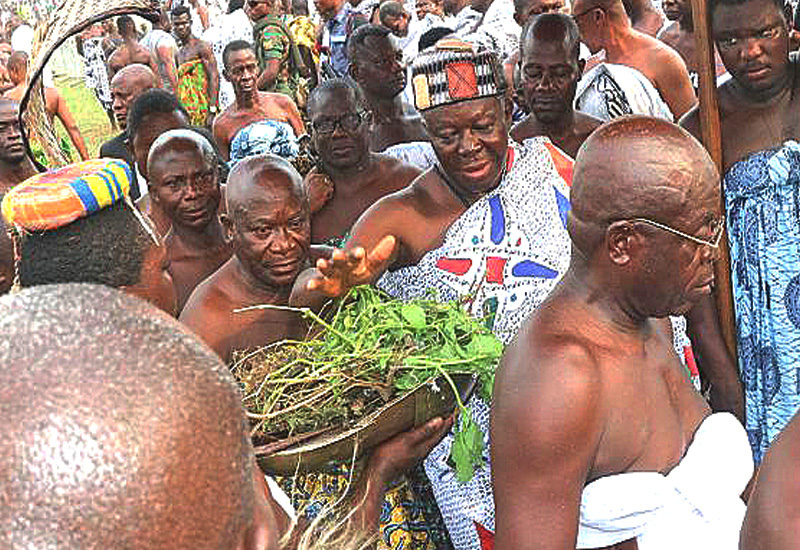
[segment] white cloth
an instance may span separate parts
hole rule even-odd
[[[673,115],[659,93],[650,80],[637,70],[625,65],[602,63],[593,68],[581,78],[577,87],[575,99],[575,109],[606,121],[628,114],[642,114],[673,121]]]
[[[424,141],[415,141],[396,144],[389,147],[382,151],[382,153],[397,159],[403,162],[417,167],[423,170],[427,170],[436,164],[437,158],[434,150],[430,142]]]
[[[717,413],[707,417],[696,430],[694,438],[681,462],[667,475],[656,472],[630,472],[603,477],[588,484],[583,490],[577,548],[601,548],[636,537],[639,550],[736,550],[746,506],[739,496],[746,486],[753,472],[753,459],[746,432],[738,420],[730,413]]]
[[[477,44],[495,52],[501,61],[505,59],[518,50],[521,28],[514,19],[514,0],[493,0],[483,17],[479,25],[473,33],[461,36],[464,40]]]
[[[481,20],[482,14],[467,5],[458,12],[455,16],[451,16],[446,19],[444,26],[451,28],[455,34],[461,37],[473,32],[477,27]]]
[[[284,492],[273,478],[265,474],[265,479],[271,496],[284,511],[292,522],[297,519],[297,514],[291,503],[291,500],[288,495]]]
[[[221,111],[225,109],[233,103],[235,99],[233,87],[229,80],[223,74],[224,65],[222,55],[226,46],[236,40],[242,40],[254,44],[253,26],[243,9],[239,9],[229,14],[225,14],[205,31],[202,36],[202,40],[210,43],[217,63],[220,78],[219,99],[219,107]]]

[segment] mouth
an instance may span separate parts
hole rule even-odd
[[[209,214],[208,209],[204,207],[204,208],[195,209],[189,210],[183,210],[182,213],[184,219],[195,222],[206,218]]]
[[[301,258],[292,258],[294,259],[285,260],[279,263],[274,263],[269,265],[269,269],[272,274],[280,276],[283,275],[290,275],[298,271],[301,264]]]
[[[475,162],[464,166],[460,169],[463,175],[471,179],[480,179],[488,175],[488,174],[491,169],[492,163],[488,160]]]
[[[769,66],[763,65],[759,65],[746,68],[745,73],[746,77],[750,80],[760,80],[768,76],[771,70]]]
[[[713,276],[712,276],[699,285],[698,285],[697,289],[703,294],[710,294],[714,289],[714,284],[715,280]]]

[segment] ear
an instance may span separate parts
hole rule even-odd
[[[224,231],[224,239],[226,244],[230,245],[233,241],[234,229],[232,219],[228,213],[222,213],[218,215]]]
[[[619,266],[623,266],[629,264],[632,260],[632,255],[635,251],[639,237],[637,233],[634,231],[633,226],[630,222],[623,220],[614,222],[607,228],[605,237],[610,261]]]
[[[354,81],[358,82],[358,74],[357,67],[356,63],[351,62],[349,65],[348,71],[350,76]]]

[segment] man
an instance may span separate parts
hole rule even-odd
[[[0,196],[4,195],[9,190],[29,177],[35,175],[37,171],[28,155],[22,139],[17,102],[6,98],[0,98]]]
[[[577,26],[570,17],[556,12],[537,16],[524,26],[520,45],[522,93],[529,114],[511,129],[511,137],[520,142],[532,136],[545,135],[558,147],[574,158],[579,148],[590,134],[602,124],[601,120],[574,110],[573,105],[577,84],[585,64],[579,57],[580,39]]]
[[[390,39],[388,29],[382,26],[366,25],[356,30],[352,35],[348,44],[348,52],[351,60],[350,75],[361,88],[371,114],[370,141],[370,149],[374,151],[382,151],[391,146],[408,142],[428,141],[428,137],[421,119],[414,109],[402,101],[402,93],[406,86],[406,71],[402,52],[396,48]]]
[[[84,68],[84,81],[87,88],[91,89],[99,103],[107,115],[112,128],[115,128],[115,121],[111,107],[112,101],[110,94],[110,80],[108,75],[107,58],[103,45],[105,40],[100,24],[93,24],[82,31],[76,37],[76,47],[83,60]]]
[[[311,233],[309,205],[302,179],[286,160],[270,155],[247,158],[236,165],[229,178],[226,193],[226,214],[222,216],[226,237],[233,251],[233,257],[195,289],[182,312],[180,319],[209,345],[226,363],[230,363],[234,350],[247,350],[285,339],[303,339],[307,330],[301,316],[294,312],[275,310],[234,311],[246,307],[267,304],[286,306],[296,275],[307,268]]]
[[[783,208],[795,191],[796,141],[800,136],[797,97],[800,86],[797,64],[789,58],[789,28],[780,2],[748,0],[742,3],[716,2],[711,6],[712,34],[723,63],[733,78],[718,87],[724,181],[724,198],[731,258],[731,275],[737,326],[737,349],[740,374],[745,389],[746,425],[756,462],[760,462],[771,442],[800,407],[797,374],[800,359],[795,342],[799,336],[795,300],[800,265],[795,259],[800,248],[800,232],[791,210]],[[681,123],[696,136],[700,135],[699,112],[695,108]]]
[[[45,109],[52,123],[53,119],[57,117],[61,122],[74,147],[83,161],[89,158],[85,142],[63,96],[56,88],[44,86]],[[18,102],[22,100],[27,84],[26,80],[28,65],[28,56],[25,52],[17,51],[10,56],[7,65],[9,75],[15,87],[5,93],[2,97]]]
[[[210,143],[200,135],[190,130],[170,130],[155,140],[148,155],[148,184],[152,204],[165,214],[172,227],[165,240],[169,265],[177,296],[177,312],[181,311],[195,287],[230,258],[231,250],[223,235],[223,229],[217,216],[217,212],[221,197],[215,153]]]
[[[181,6],[172,10],[171,19],[174,34],[179,44],[179,49],[176,56],[177,74],[177,96],[190,115],[191,125],[211,127],[213,119],[219,111],[218,106],[219,75],[215,59],[210,45],[194,36],[191,30],[191,19],[188,7]]]
[[[379,14],[380,24],[390,30],[393,35],[399,38],[403,38],[408,36],[409,30],[410,15],[405,10],[402,4],[393,0],[388,0],[380,5]]]
[[[245,12],[253,24],[253,34],[255,42],[255,51],[259,66],[259,74],[257,80],[257,86],[259,90],[285,94],[295,102],[299,101],[298,93],[301,86],[303,62],[296,44],[282,17],[277,10],[277,0],[246,0]]]
[[[141,64],[131,64],[121,69],[114,77],[111,83],[112,107],[116,121],[122,132],[115,137],[102,144],[99,151],[100,158],[118,158],[126,161],[133,171],[135,169],[135,163],[130,150],[125,143],[128,138],[126,130],[128,110],[133,101],[143,93],[158,86],[156,76],[150,68]],[[131,186],[131,199],[136,200],[142,195],[138,182],[135,178]]]
[[[640,549],[736,549],[745,507],[739,496],[750,479],[754,465],[740,421],[728,413],[710,415],[704,399],[694,390],[672,345],[671,332],[662,317],[686,313],[699,298],[711,292],[722,225],[716,169],[704,148],[676,125],[648,117],[625,117],[603,126],[587,139],[575,164],[568,226],[573,245],[572,260],[562,282],[523,326],[514,343],[508,347],[496,377],[491,421],[492,467],[495,492],[497,548],[603,548],[634,539]]]
[[[89,283],[106,285],[150,301],[171,315],[175,315],[175,294],[169,273],[165,249],[150,223],[135,208],[127,198],[132,174],[127,164],[117,159],[102,159],[70,165],[62,169],[32,177],[7,194],[2,203],[3,216],[8,226],[15,229],[19,254],[17,270],[21,287],[63,283]],[[79,193],[83,200],[75,201]],[[115,184],[110,189],[108,181]]]
[[[322,61],[321,71],[335,77],[344,77],[348,75],[350,61],[347,50],[347,44],[348,38],[356,28],[370,22],[366,18],[355,12],[350,3],[345,0],[314,0],[315,6],[324,23],[322,34],[322,46],[327,49],[327,56]]]
[[[379,200],[357,222],[343,250],[338,250],[298,277],[291,301],[296,305],[315,305],[327,297],[340,295],[353,285],[376,282],[395,297],[405,299],[435,295],[439,301],[465,299],[472,314],[485,318],[501,341],[510,342],[522,321],[554,287],[569,263],[570,247],[564,219],[569,206],[567,182],[572,162],[541,137],[530,140],[524,145],[509,144],[510,111],[500,65],[492,52],[475,53],[468,43],[440,40],[435,49],[422,52],[412,68],[416,105],[422,114],[438,159],[437,165],[417,178],[409,187]],[[470,482],[461,485],[448,462],[451,434],[424,460],[425,470],[451,539],[458,549],[481,549],[481,538],[495,523],[489,467],[480,467]],[[484,435],[488,432],[488,405],[473,397],[469,406]]]
[[[569,7],[565,4],[564,0],[515,0],[514,5],[514,19],[520,27],[524,27],[530,17],[547,13],[568,13]]]
[[[697,102],[684,62],[676,52],[656,39],[634,29],[625,11],[622,0],[576,0],[572,6],[572,15],[579,27],[582,40],[593,54],[605,49],[605,62],[611,66],[624,65],[636,71],[645,78],[637,82],[632,75],[623,80],[612,72],[609,77],[606,65],[600,65],[584,76],[585,86],[599,86],[601,96],[622,95],[617,101],[620,105],[606,106],[607,116],[599,116],[594,111],[587,111],[606,120],[622,114],[638,113],[643,114],[641,110],[635,111],[624,102],[629,87],[635,92],[648,85],[653,86],[658,97],[647,100],[654,102],[664,100],[672,116],[676,120],[685,113]],[[581,106],[581,90],[578,91],[579,110],[588,110]],[[645,114],[657,115],[656,110]],[[598,80],[611,81],[602,83]],[[648,89],[647,96],[652,95]]]
[[[305,134],[305,128],[296,105],[287,95],[276,93],[260,92],[255,84],[258,74],[258,65],[253,48],[248,42],[234,41],[227,45],[223,54],[223,76],[232,83],[236,101],[214,120],[213,129],[214,138],[224,159],[230,159],[232,146],[241,130],[257,122],[264,122],[276,131],[276,140],[270,140],[270,151],[280,155],[282,146],[278,136],[283,136],[284,146],[292,149],[294,157],[297,153],[296,137]],[[249,144],[237,142],[235,159],[240,160],[246,152]]]
[[[343,246],[354,224],[365,211],[382,197],[406,187],[420,174],[420,170],[391,157],[370,151],[369,144],[370,137],[368,119],[363,99],[358,88],[341,78],[324,82],[311,93],[308,111],[312,128],[312,145],[319,155],[318,165],[305,177],[309,192],[317,196],[321,190],[327,191],[323,204],[313,210],[311,239],[313,243]]]
[[[686,64],[694,90],[699,90],[699,81],[698,72],[700,65],[697,57],[691,1],[687,0],[669,0],[663,4],[666,17],[672,22],[658,33],[658,39],[674,49],[680,54]],[[715,47],[715,59],[717,67],[717,76],[721,76],[725,71]]]
[[[158,68],[158,72],[163,88],[170,92],[174,93],[177,88],[177,70],[175,64],[175,59],[178,47],[174,37],[170,33],[170,24],[168,15],[163,7],[159,10],[159,17],[152,25],[152,29],[145,34],[138,43],[149,51],[151,56]]]
[[[133,19],[127,15],[123,15],[117,18],[117,29],[124,43],[117,47],[108,59],[109,78],[113,79],[116,73],[126,66],[136,63],[148,66],[155,74],[158,74],[158,68],[153,58],[149,49],[139,44],[136,28]]]
[[[800,536],[800,524],[797,516],[800,487],[796,470],[797,459],[800,454],[800,418],[796,415],[775,440],[759,469],[754,488],[748,501],[748,507],[741,533],[740,550],[790,550],[796,547],[797,541]]]
[[[417,0],[415,7],[417,11],[417,17],[419,20],[423,20],[432,15],[434,21],[438,22],[440,24],[443,22],[445,14],[442,0]]]
[[[653,4],[652,0],[623,0],[625,10],[629,18],[634,29],[650,36],[655,37],[662,28],[664,23],[664,17],[660,10]],[[662,6],[667,2],[662,2]]]
[[[5,396],[0,407],[7,421],[2,426],[0,469],[5,501],[0,514],[0,544],[5,548],[55,547],[64,548],[102,548],[123,547],[135,550],[163,548],[246,548],[247,532],[255,526],[256,497],[253,487],[253,454],[240,395],[228,370],[211,352],[177,323],[143,302],[102,286],[69,284],[36,287],[0,300],[0,367]],[[274,531],[271,550],[278,548]]]

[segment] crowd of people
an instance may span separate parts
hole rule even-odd
[[[792,8],[778,0],[709,0],[721,128],[722,166],[717,168],[702,143],[697,73],[702,65],[688,0],[437,0],[230,0],[227,13],[214,18],[203,0],[166,0],[153,24],[124,15],[90,26],[77,37],[87,81],[116,132],[96,153],[87,149],[58,89],[45,82],[46,111],[61,120],[82,161],[46,172],[23,144],[18,100],[25,94],[28,51],[6,43],[0,43],[5,94],[0,99],[0,295],[0,376],[4,389],[0,468],[0,541],[8,548],[354,548],[363,543],[399,550],[657,549],[787,550],[797,548],[800,480],[792,465],[800,453],[800,283],[800,71]],[[229,370],[236,353],[308,335],[300,308],[316,309],[366,283],[398,299],[458,300],[506,345],[489,403],[475,394],[466,404],[487,445],[482,464],[469,481],[458,480],[450,460],[454,417],[436,418],[370,449],[360,466],[275,478],[255,464],[246,416]],[[729,245],[736,328],[736,354],[725,345],[715,302],[715,270],[724,238]]]

